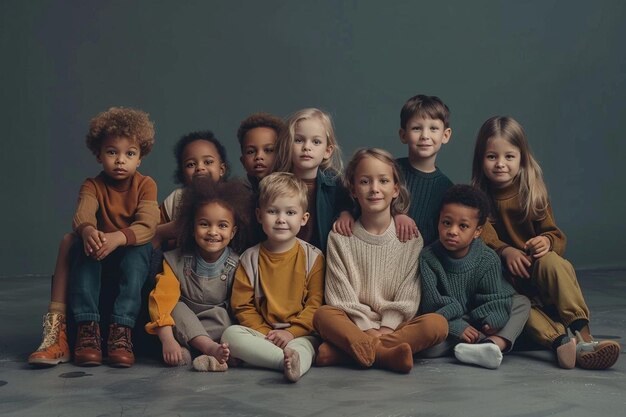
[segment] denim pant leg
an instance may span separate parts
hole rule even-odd
[[[83,243],[82,239],[78,239],[72,247],[70,254],[72,260],[71,265],[69,290],[70,296],[70,304],[76,323],[90,321],[100,322],[99,305],[99,300],[101,280],[101,263],[85,255],[83,247]]]
[[[121,251],[120,256],[120,267],[121,275],[119,279],[119,294],[116,299],[113,306],[113,313],[111,317],[111,322],[133,328],[141,306],[141,297],[143,285],[148,276],[151,261],[152,249],[151,243],[147,243],[139,246],[129,246],[116,249]]]

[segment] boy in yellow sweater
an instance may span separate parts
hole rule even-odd
[[[231,308],[240,325],[231,326],[222,334],[222,343],[229,344],[231,356],[252,365],[282,371],[288,381],[295,382],[310,369],[318,343],[317,338],[313,336],[313,315],[322,304],[324,289],[324,259],[320,250],[296,237],[301,227],[305,225],[309,217],[307,206],[307,185],[291,173],[278,172],[265,177],[259,184],[259,207],[256,211],[257,218],[267,236],[267,240],[245,251],[240,258],[240,264],[235,274],[231,299]]]
[[[131,329],[134,325],[141,305],[141,290],[148,273],[152,248],[150,241],[154,235],[159,218],[156,183],[152,179],[137,172],[142,159],[150,152],[154,142],[154,127],[145,112],[126,108],[112,108],[92,118],[86,144],[102,167],[102,172],[96,177],[86,179],[81,186],[78,204],[73,221],[73,230],[80,239],[73,250],[69,289],[70,303],[78,329],[74,355],[75,364],[85,366],[101,365],[102,361],[99,321],[99,302],[101,271],[105,269],[119,276],[118,293],[113,303],[107,348],[110,366],[130,367],[134,362],[131,339]]]

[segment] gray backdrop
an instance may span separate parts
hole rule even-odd
[[[69,229],[79,187],[84,177],[97,175],[99,167],[83,143],[89,118],[115,104],[140,108],[150,113],[158,129],[154,151],[144,160],[140,170],[156,179],[161,200],[173,189],[173,144],[184,132],[209,128],[226,144],[235,173],[242,174],[235,134],[239,121],[253,111],[267,111],[283,116],[303,107],[316,106],[332,113],[345,161],[358,146],[381,146],[400,156],[407,154],[397,137],[400,106],[415,93],[438,95],[451,107],[452,140],[441,152],[437,164],[456,182],[468,182],[474,138],[481,123],[493,114],[511,114],[525,126],[535,154],[544,169],[558,224],[569,236],[568,256],[577,267],[616,267],[626,265],[623,253],[625,208],[623,121],[625,117],[626,70],[624,52],[626,5],[623,1],[526,1],[522,2],[310,1],[114,1],[0,1],[1,56],[2,198],[1,276],[51,273],[60,236]]]

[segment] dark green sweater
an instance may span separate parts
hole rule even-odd
[[[408,214],[416,223],[425,245],[430,244],[438,238],[438,231],[437,226],[441,202],[444,194],[453,184],[450,179],[437,168],[433,173],[425,173],[412,167],[408,158],[400,158],[396,160],[404,177],[405,183],[410,193],[411,201]]]
[[[449,334],[458,338],[470,324],[479,330],[487,323],[492,329],[501,329],[509,319],[513,289],[502,277],[500,258],[493,250],[487,247],[481,239],[475,239],[471,244],[469,253],[461,259],[452,259],[439,241],[422,250],[419,263],[422,280],[422,291],[421,308],[423,313],[435,312],[444,316],[449,322]],[[469,324],[465,319],[469,318]]]

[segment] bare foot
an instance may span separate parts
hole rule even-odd
[[[300,358],[298,353],[294,350],[289,348],[285,348],[283,352],[284,352],[284,375],[287,380],[291,382],[296,382],[300,379],[301,375],[300,366]]]
[[[226,343],[219,344],[214,342],[207,349],[206,354],[213,357],[218,360],[219,364],[220,363],[224,365],[229,358],[230,354],[229,345]]]
[[[193,367],[196,371],[203,372],[223,372],[228,369],[228,365],[225,363],[220,363],[215,357],[206,355],[201,355],[193,360]]]

